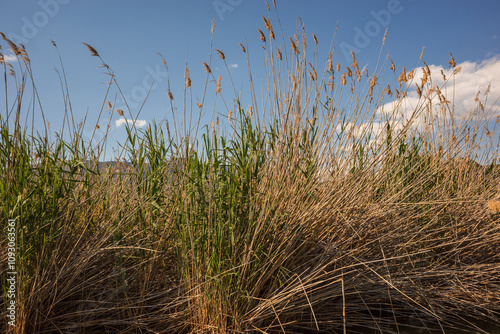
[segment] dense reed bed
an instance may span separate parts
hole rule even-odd
[[[48,133],[30,134],[29,121],[23,121],[24,92],[32,89],[36,97],[29,57],[23,46],[7,41],[19,60],[19,70],[2,61],[6,90],[12,79],[18,87],[15,100],[9,99],[0,117],[1,250],[7,249],[7,219],[17,219],[17,292],[16,327],[7,325],[7,283],[4,276],[0,312],[0,331],[16,333],[186,333],[275,332],[298,333],[322,331],[335,333],[364,331],[399,332],[411,328],[449,330],[453,328],[478,332],[477,321],[500,325],[500,230],[498,188],[497,147],[477,145],[489,138],[484,131],[493,111],[484,109],[483,95],[478,95],[477,104],[466,119],[454,118],[453,81],[460,69],[451,56],[450,73],[441,86],[434,78],[445,73],[433,73],[420,56],[421,69],[407,73],[387,59],[371,71],[360,68],[353,53],[351,64],[341,64],[333,49],[325,64],[318,64],[317,36],[308,37],[302,25],[295,36],[277,36],[270,18],[264,18],[261,34],[266,72],[264,94],[260,100],[249,69],[250,92],[230,94],[230,79],[211,71],[212,62],[226,60],[223,51],[214,49],[203,66],[186,68],[185,93],[193,89],[189,71],[206,70],[205,92],[225,101],[226,109],[184,103],[185,115],[212,114],[211,124],[187,127],[185,118],[168,115],[169,122],[153,123],[143,130],[127,124],[127,140],[115,163],[104,164],[98,161],[109,143],[83,140],[83,125],[75,124],[69,103],[65,113],[65,126],[52,141]],[[111,76],[110,86],[119,87],[111,68],[91,45],[86,46]],[[418,103],[409,106],[404,98],[416,91]],[[8,270],[7,258],[2,255],[0,265],[3,274]],[[105,95],[103,108],[115,109]],[[176,100],[168,90],[172,111]],[[240,45],[246,55],[248,46]],[[119,109],[116,114],[130,113]]]

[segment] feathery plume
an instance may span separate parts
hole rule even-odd
[[[264,34],[260,29],[256,29],[259,31],[260,35],[260,40],[264,42],[266,42],[266,39]]]
[[[454,68],[456,67],[456,64],[451,52],[450,51],[450,55],[451,59],[448,63]]]
[[[318,41],[316,36],[313,32],[312,37],[313,35],[313,39],[316,45],[318,44]]]
[[[206,72],[207,73],[211,73],[211,70],[207,63],[203,62],[202,63],[204,68]]]
[[[188,67],[185,67],[185,88],[187,88],[191,86],[191,80],[189,75],[189,71]]]
[[[224,60],[225,58],[225,56],[223,52],[218,49],[214,49],[218,52],[220,58]]]
[[[352,77],[352,72],[349,67],[346,66],[347,74],[348,77]]]
[[[215,27],[216,21],[216,19],[213,19],[212,21],[211,30],[211,34],[213,35]]]
[[[282,60],[282,54],[279,48],[277,48],[277,53],[279,61],[280,60]]]
[[[91,56],[95,56],[99,57],[99,55],[97,51],[91,46],[89,44],[81,42],[83,43],[81,44],[84,44],[91,53]]]
[[[262,18],[264,22],[265,26],[268,30],[270,34],[270,38],[273,39],[275,39],[275,37],[272,26],[270,22],[270,19],[268,19],[263,16],[262,17]]]
[[[289,37],[291,44],[292,50],[293,50],[295,54],[299,54],[300,53],[295,43],[291,37]]]
[[[216,89],[216,93],[220,93],[221,91],[221,76],[219,76],[216,84],[217,85]]]

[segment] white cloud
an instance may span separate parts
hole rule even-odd
[[[4,61],[7,62],[13,62],[17,61],[17,57],[14,55],[4,55]]]
[[[230,64],[229,67],[232,68],[237,68],[240,66],[237,64]]]
[[[121,118],[115,121],[115,125],[117,128],[127,123],[130,124],[134,124],[134,120],[124,118],[124,117]],[[148,123],[144,120],[136,120],[135,122],[135,126],[141,128],[146,126],[147,124]]]
[[[453,78],[453,68],[433,65],[429,65],[432,79],[432,86],[439,87],[441,92],[449,102],[450,109],[454,106],[454,113],[456,118],[462,118],[470,116],[478,108],[479,104],[475,101],[476,96],[483,105],[486,111],[491,111],[493,115],[497,115],[500,111],[500,56],[495,57],[478,62],[467,61],[457,65],[460,70]],[[376,112],[382,114],[386,113],[391,114],[398,113],[402,119],[408,120],[417,107],[423,107],[424,99],[419,99],[415,86],[415,82],[420,85],[423,75],[423,71],[421,67],[414,69],[415,75],[412,83],[412,87],[408,90],[407,97],[395,102],[388,103],[379,108]],[[434,114],[442,116],[443,109],[438,96],[434,93],[431,100],[434,107],[435,107]],[[446,85],[441,72],[442,70],[447,80]],[[425,95],[428,90],[424,88],[423,94]],[[485,94],[489,88],[488,96]],[[450,117],[449,112],[445,116]]]

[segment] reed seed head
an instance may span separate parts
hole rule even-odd
[[[220,93],[221,91],[221,76],[219,76],[216,84],[216,93]]]
[[[191,81],[188,67],[186,67],[185,70],[185,88],[187,88],[191,86]]]
[[[265,44],[266,40],[264,33],[259,29],[256,29],[259,31],[260,35],[260,40],[264,42]]]
[[[93,47],[86,43],[81,42],[83,43],[81,44],[84,44],[91,53],[91,56],[95,56],[100,57],[98,53]]]
[[[204,68],[206,72],[207,73],[211,73],[211,70],[208,64],[204,62],[202,62]]]
[[[450,51],[450,55],[451,59],[448,63],[454,68],[456,67],[456,64],[451,52]]]
[[[218,52],[220,58],[224,60],[225,58],[225,56],[223,52],[218,49],[214,49]]]
[[[211,30],[211,34],[213,35],[215,28],[216,23],[216,19],[213,19],[212,21]]]
[[[292,50],[293,50],[295,54],[299,54],[300,53],[295,43],[291,37],[289,37],[291,44]]]
[[[316,45],[318,44],[318,41],[316,36],[313,32],[312,37],[313,35],[313,39]]]

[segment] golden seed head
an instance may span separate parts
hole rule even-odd
[[[216,93],[220,93],[221,91],[221,76],[219,76],[216,84]]]
[[[390,69],[394,71],[395,71],[395,66],[391,58],[391,65]]]
[[[93,47],[86,43],[83,43],[88,49],[91,52],[91,56],[95,56],[99,57],[99,54],[98,53]]]
[[[318,41],[316,36],[313,32],[312,37],[313,35],[313,39],[316,45],[318,44]]]
[[[220,58],[224,60],[225,58],[225,56],[223,52],[217,49],[215,49],[218,53]]]
[[[197,105],[199,109],[202,109],[202,104],[198,102],[196,102],[196,106]]]
[[[351,54],[353,62],[351,66],[354,68],[357,68],[358,67],[358,63],[356,59],[355,55],[353,51],[351,51]]]
[[[270,22],[270,19],[268,19],[263,16],[262,17],[262,18],[264,22],[265,26],[268,30],[270,34],[271,39],[275,39],[275,37],[272,26]]]
[[[206,72],[207,73],[211,73],[211,70],[207,63],[203,62],[202,63],[204,68]]]
[[[299,51],[295,43],[291,37],[289,37],[291,44],[292,50],[293,50],[295,54],[299,54]]]
[[[216,21],[217,20],[213,19],[211,29],[211,34],[215,33],[214,32]]]
[[[282,54],[279,48],[277,48],[277,53],[279,61],[280,60],[282,60]]]
[[[490,82],[484,94],[486,97],[489,93],[491,88],[491,84]]]
[[[173,95],[170,90],[167,90],[167,93],[169,100],[173,100],[173,98],[174,100]]]
[[[248,113],[249,111],[249,116],[252,117],[252,113],[253,107],[251,106],[249,106]]]
[[[239,44],[241,47],[243,52],[246,53],[246,49],[245,48],[240,42]]]
[[[119,116],[123,116],[124,112],[123,114],[123,110],[119,109],[116,109],[116,113],[117,112]]]
[[[290,76],[292,83],[292,90],[295,90],[296,88],[296,79],[294,74],[292,73],[291,72]]]
[[[191,80],[189,76],[189,70],[187,66],[185,69],[185,88],[187,88],[191,86]]]
[[[336,71],[339,72],[340,72],[340,63],[337,62],[336,67]]]
[[[346,74],[344,73],[342,73],[342,77],[341,82],[342,86],[345,86],[346,82]]]
[[[111,105],[110,101],[107,101],[107,103],[108,109],[106,110],[111,110],[112,109],[112,105]]]
[[[422,60],[424,53],[425,47],[422,47],[422,50],[420,55],[419,60]]]
[[[453,57],[451,51],[450,53],[451,61],[450,59],[449,63],[452,67],[456,67],[456,64]]]
[[[352,77],[352,72],[349,67],[346,66],[347,72],[347,76]]]
[[[399,77],[398,78],[398,82],[407,82],[406,71],[405,73],[405,68],[404,65],[401,73]]]
[[[260,29],[256,29],[259,31],[260,35],[260,40],[264,42],[266,42],[266,39],[264,34]]]
[[[417,92],[419,96],[420,98],[422,96],[422,92],[417,83],[416,86]]]
[[[229,110],[228,118],[228,122],[231,122],[232,110]]]
[[[408,74],[408,80],[409,80],[413,79],[414,75],[414,70],[411,70]]]
[[[441,71],[440,71],[443,78],[443,81],[446,81],[446,76],[443,70],[441,68]]]

